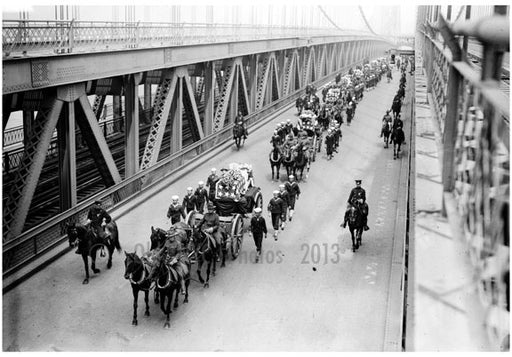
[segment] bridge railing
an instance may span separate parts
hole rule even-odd
[[[419,34],[424,64],[428,80],[427,91],[431,93],[431,99],[443,136],[443,171],[444,203],[451,222],[458,222],[455,234],[467,243],[470,260],[474,268],[476,288],[482,307],[481,316],[475,316],[476,320],[482,319],[492,346],[502,346],[509,333],[510,290],[509,283],[509,198],[510,189],[509,99],[500,89],[500,73],[503,50],[509,46],[508,18],[497,16],[486,20],[485,27],[478,24],[458,26],[451,26],[441,19],[438,25],[427,25],[425,30]],[[482,67],[477,69],[466,60],[456,35],[475,36],[485,48]],[[444,39],[444,44],[440,42],[440,33]]]
[[[297,37],[332,36],[350,36],[372,34],[349,29],[342,31],[332,28],[293,27],[231,24],[183,23],[109,22],[55,21],[4,20],[2,29],[3,41],[3,58],[7,59],[41,52],[49,54],[123,50],[123,49],[189,45],[196,44]]]

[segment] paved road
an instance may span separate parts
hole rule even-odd
[[[380,121],[398,88],[398,75],[396,71],[392,84],[381,81],[376,89],[366,93],[356,112],[355,120],[350,127],[344,125],[340,151],[331,162],[325,159],[325,146],[312,167],[307,182],[301,183],[302,194],[297,204],[295,216],[276,243],[270,236],[264,243],[263,263],[255,264],[248,255],[255,250],[251,238],[246,234],[241,255],[237,261],[231,261],[211,281],[209,290],[192,281],[189,305],[182,305],[171,314],[171,329],[163,329],[164,316],[151,301],[151,317],[143,317],[143,299],[139,297],[139,325],[132,328],[132,295],[130,285],[124,278],[123,255],[114,255],[114,267],[93,277],[88,285],[81,285],[84,275],[81,261],[75,253],[70,253],[3,296],[3,349],[27,351],[191,351],[378,351],[383,349],[392,243],[396,213],[397,187],[401,160],[393,160],[392,149],[384,149],[379,135]],[[289,118],[296,122],[295,109],[286,112],[261,129],[252,133],[245,147],[238,152],[232,148],[166,188],[118,219],[123,249],[132,252],[137,244],[147,245],[151,226],[164,227],[166,210],[173,194],[183,195],[188,185],[195,186],[199,180],[205,180],[211,167],[221,168],[232,162],[248,162],[254,167],[256,185],[262,187],[265,207],[278,183],[271,181],[268,159],[269,139],[276,123]],[[369,221],[370,230],[363,235],[363,245],[356,253],[352,253],[349,231],[340,228],[346,200],[356,178],[361,178],[367,193],[370,210]]]

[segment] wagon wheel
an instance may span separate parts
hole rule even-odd
[[[256,208],[263,208],[263,200],[262,196],[261,191],[258,191],[255,196],[254,201],[254,205],[253,209]]]
[[[241,215],[237,214],[234,218],[231,224],[231,241],[232,239],[231,247],[231,251],[232,259],[235,260],[238,256],[241,249],[242,244],[243,240],[243,220]]]
[[[317,146],[317,140],[316,133],[313,140],[313,146],[312,144],[313,149],[312,162],[315,162],[316,158]]]
[[[108,262],[110,258],[110,253],[106,244],[102,243],[97,243],[93,245],[92,245],[89,251],[89,256],[94,257],[93,253],[97,256],[95,260],[96,266],[103,265],[107,265]]]

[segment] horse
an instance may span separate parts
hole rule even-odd
[[[309,172],[309,150],[300,143],[299,143],[295,152],[294,157],[293,175],[297,178],[297,172],[300,172],[300,181],[301,179],[302,181],[304,168],[307,168],[307,172]]]
[[[81,284],[88,284],[89,280],[89,270],[88,257],[91,257],[92,262],[91,269],[96,274],[100,273],[100,270],[96,268],[96,254],[98,250],[101,250],[101,254],[103,257],[105,253],[103,248],[106,247],[108,254],[108,260],[107,267],[109,270],[112,266],[112,256],[115,248],[119,253],[121,250],[118,231],[116,223],[113,220],[105,226],[105,230],[103,234],[98,237],[90,225],[83,225],[75,223],[68,224],[66,229],[70,247],[71,246],[79,245],[76,253],[81,255],[84,263],[86,277]]]
[[[174,305],[174,309],[178,308],[178,296],[181,286],[181,279],[185,279],[185,297],[183,303],[188,303],[188,289],[190,282],[190,263],[187,262],[188,272],[184,278],[180,277],[179,273],[171,266],[167,265],[163,256],[156,256],[154,265],[149,274],[150,279],[154,279],[156,284],[154,289],[160,294],[160,307],[162,311],[166,316],[166,320],[164,324],[164,328],[170,328],[170,321],[171,305],[174,294],[175,294]]]
[[[380,137],[384,137],[385,148],[388,148],[389,146],[389,139],[392,129],[392,125],[391,121],[387,121],[385,120],[384,119],[383,124],[381,131]]]
[[[293,151],[290,147],[286,146],[284,148],[283,146],[282,157],[282,163],[283,165],[286,169],[287,173],[287,177],[289,177],[294,171],[294,167],[295,163],[294,158]]]
[[[215,238],[211,234],[203,232],[200,229],[193,227],[192,238],[190,243],[193,247],[196,255],[197,265],[197,273],[199,280],[203,285],[204,288],[209,288],[209,283],[210,271],[214,277],[215,276],[216,270],[216,264],[217,258],[220,254],[221,247],[216,247]],[[207,262],[206,280],[204,280],[201,274],[202,267],[205,261]],[[225,257],[227,254],[227,248],[223,258],[225,263]]]
[[[363,216],[359,209],[354,206],[355,205],[350,205],[346,213],[346,217],[347,219],[352,240],[352,249],[354,253],[362,243],[362,236],[364,225]]]
[[[233,138],[238,151],[242,145],[243,147],[243,145],[245,141],[245,134],[244,130],[241,126],[237,125],[235,125],[233,129]],[[243,138],[243,142],[242,140]]]
[[[280,146],[274,145],[273,149],[270,151],[269,156],[269,161],[271,166],[272,174],[272,180],[274,180],[274,167],[276,170],[276,180],[279,180],[279,174],[282,158]]]
[[[136,253],[127,253],[125,250],[125,269],[124,278],[129,280],[131,284],[134,299],[133,306],[134,311],[133,316],[132,325],[137,326],[138,322],[137,317],[138,297],[139,291],[144,291],[144,299],[146,306],[146,308],[144,316],[150,316],[148,300],[149,302],[149,292],[152,287],[152,281],[149,277],[150,273],[150,267],[139,258]]]
[[[393,145],[394,159],[400,158],[399,157],[399,155],[401,151],[401,146],[402,144],[405,140],[405,135],[401,127],[399,126],[395,128],[394,128],[391,135],[391,140],[393,141]]]

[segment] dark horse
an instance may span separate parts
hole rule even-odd
[[[391,135],[391,139],[393,142],[394,159],[400,158],[399,157],[399,155],[401,151],[401,146],[402,144],[405,140],[405,136],[403,131],[401,127],[399,126],[395,128],[394,128]]]
[[[193,228],[191,243],[195,251],[197,263],[197,274],[200,282],[207,288],[209,287],[209,283],[210,271],[214,277],[215,276],[216,270],[216,265],[217,257],[219,257],[221,248],[216,246],[215,238],[210,234],[204,232],[197,228]],[[205,261],[207,262],[206,282],[203,278],[201,274],[202,267]],[[224,255],[223,253],[223,265],[225,262],[225,257],[227,254],[227,249]]]
[[[389,139],[392,129],[392,123],[389,121],[384,120],[383,123],[381,131],[380,137],[384,137],[385,148],[388,148],[389,146]]]
[[[307,172],[309,172],[309,150],[300,143],[297,147],[297,150],[294,156],[295,157],[294,161],[293,174],[296,178],[297,176],[297,172],[300,172],[300,178],[297,178],[301,180],[302,180],[303,176],[304,168],[307,168]]]
[[[364,225],[364,218],[362,214],[359,209],[352,205],[350,205],[345,215],[347,222],[348,220],[349,229],[351,234],[352,242],[352,249],[354,253],[362,243],[362,236]]]
[[[185,276],[181,277],[177,270],[173,266],[167,265],[163,256],[155,255],[154,264],[150,273],[150,278],[154,280],[156,284],[155,289],[160,295],[160,307],[162,311],[166,316],[166,321],[164,324],[164,328],[170,328],[170,321],[171,305],[174,294],[175,294],[174,305],[174,309],[178,308],[178,298],[181,286],[182,279],[185,279],[185,295],[183,303],[188,303],[188,289],[190,282],[190,264],[187,260],[187,272]]]
[[[294,168],[295,162],[292,148],[288,147],[283,147],[282,156],[282,162],[283,166],[285,166],[287,173],[287,177],[293,173],[294,172]]]
[[[233,127],[233,139],[234,139],[237,150],[243,145],[247,136],[247,132],[245,128],[241,125],[237,124]]]
[[[76,253],[81,255],[83,260],[86,274],[83,284],[88,284],[89,280],[89,271],[88,258],[90,255],[92,262],[91,269],[96,274],[100,272],[95,265],[97,251],[99,250],[102,257],[106,253],[108,253],[108,259],[107,268],[110,269],[112,265],[112,256],[115,248],[119,253],[121,250],[118,231],[116,223],[113,220],[105,226],[104,237],[96,236],[91,226],[72,223],[67,226],[67,233],[70,247],[71,246],[79,245]],[[107,248],[107,252],[105,252],[105,247]]]
[[[270,153],[269,154],[269,159],[272,171],[272,180],[274,180],[274,168],[276,172],[276,180],[279,180],[279,174],[282,158],[281,151],[279,147],[280,146],[275,145],[274,146]]]
[[[129,280],[131,284],[134,301],[133,302],[133,310],[134,308],[132,325],[136,326],[138,324],[137,317],[138,297],[139,291],[144,291],[145,296],[144,299],[146,305],[145,316],[150,316],[148,300],[149,302],[149,292],[152,287],[152,281],[150,278],[150,267],[146,264],[134,253],[125,253],[125,269],[124,278]]]

